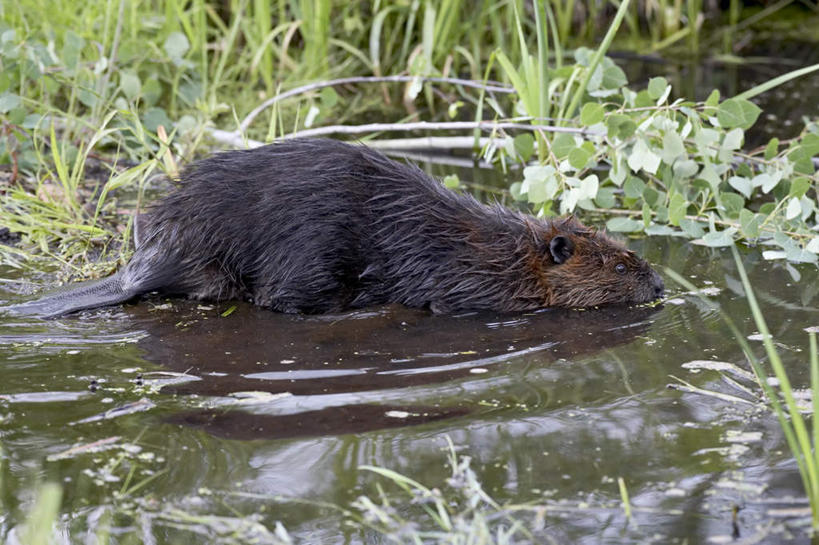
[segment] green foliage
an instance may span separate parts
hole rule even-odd
[[[578,208],[608,212],[615,208],[631,211],[628,217],[616,216],[606,223],[611,231],[685,235],[700,244],[715,247],[732,245],[736,239],[776,246],[779,250],[764,252],[765,258],[818,263],[819,236],[813,227],[817,221],[817,187],[819,181],[814,162],[819,155],[819,124],[810,121],[800,136],[782,147],[776,138],[762,149],[744,153],[744,132],[753,125],[760,113],[759,108],[747,99],[735,97],[720,101],[716,92],[704,102],[670,101],[671,87],[664,78],[653,78],[644,91],[635,92],[624,86],[609,89],[604,98],[589,97],[581,109],[579,122],[588,129],[578,134],[557,133],[551,138],[551,152],[538,167],[528,167],[515,196],[545,211],[573,212]]]

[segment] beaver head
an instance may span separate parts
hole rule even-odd
[[[604,233],[587,227],[570,217],[566,219],[549,222],[533,233],[538,247],[533,265],[545,298],[545,306],[586,307],[614,303],[647,303],[662,297],[664,290],[663,280],[644,260]]]

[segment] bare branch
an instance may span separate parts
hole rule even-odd
[[[478,81],[455,78],[429,77],[423,77],[403,75],[395,75],[391,76],[372,76],[352,77],[316,82],[295,88],[268,99],[252,110],[240,123],[239,130],[242,134],[246,133],[250,125],[263,110],[276,103],[287,98],[322,88],[352,83],[406,82],[418,80],[426,82],[441,83],[446,83],[485,90],[490,92],[505,93],[514,93],[515,89],[497,84],[487,84]]]

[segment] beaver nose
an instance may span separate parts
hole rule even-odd
[[[652,270],[651,284],[653,288],[654,292],[655,298],[661,298],[664,293],[664,283],[662,279],[659,274]]]

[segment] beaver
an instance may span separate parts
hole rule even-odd
[[[518,311],[549,307],[588,307],[614,303],[646,303],[663,296],[663,281],[648,263],[602,232],[585,226],[572,217],[541,220],[497,204],[485,205],[470,196],[451,191],[414,165],[397,162],[368,147],[324,139],[293,139],[249,150],[225,151],[194,163],[182,172],[179,186],[138,219],[135,251],[129,262],[112,276],[17,306],[17,310],[49,317],[122,302],[152,291],[214,301],[242,298],[269,309],[289,313],[325,313],[389,303],[425,308],[439,314],[465,310]]]

